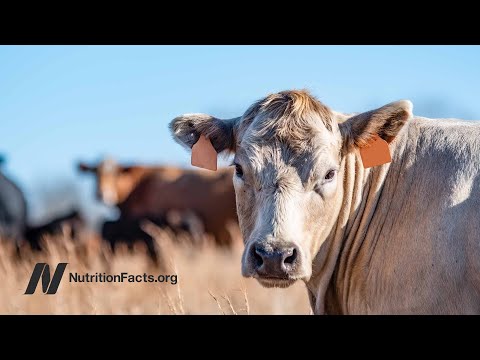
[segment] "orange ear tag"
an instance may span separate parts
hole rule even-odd
[[[376,134],[369,143],[365,146],[360,149],[360,154],[364,168],[368,168],[381,165],[388,163],[392,161],[390,151],[388,144],[385,140],[381,138]]]
[[[210,140],[209,140],[202,134],[192,148],[191,159],[191,165],[202,168],[214,171],[218,170],[217,169],[217,153]]]

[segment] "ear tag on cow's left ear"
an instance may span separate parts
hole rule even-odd
[[[392,161],[390,151],[388,144],[385,140],[381,138],[376,134],[369,143],[365,146],[360,148],[360,154],[364,168],[368,168],[381,165],[388,163]]]
[[[192,148],[191,159],[191,165],[202,168],[214,171],[218,170],[217,169],[217,153],[210,140],[205,137],[204,135],[200,135],[198,141],[194,144]]]

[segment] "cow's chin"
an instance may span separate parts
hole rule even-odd
[[[285,279],[267,278],[263,278],[257,277],[256,279],[263,287],[270,288],[286,288],[294,284],[297,280],[298,279]]]

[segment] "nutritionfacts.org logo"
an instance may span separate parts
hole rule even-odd
[[[155,275],[146,273],[140,274],[131,274],[127,272],[122,272],[118,274],[97,273],[88,273],[80,274],[76,272],[69,274],[68,278],[70,283],[139,283],[167,283],[171,285],[177,285],[177,274],[166,275],[168,274],[159,274]],[[52,277],[49,265],[45,263],[37,263],[34,268],[28,284],[24,294],[31,295],[35,293],[39,283],[41,281],[43,293],[49,295],[56,294],[68,263],[59,263],[56,268]]]

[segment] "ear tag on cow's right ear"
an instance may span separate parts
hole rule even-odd
[[[217,169],[217,153],[210,140],[205,137],[204,135],[200,135],[198,141],[194,144],[192,148],[191,159],[191,165],[202,168],[214,171],[218,170]]]
[[[364,168],[368,168],[381,165],[388,163],[392,161],[390,151],[388,144],[385,140],[381,138],[376,134],[369,143],[365,146],[360,148],[360,154]]]

